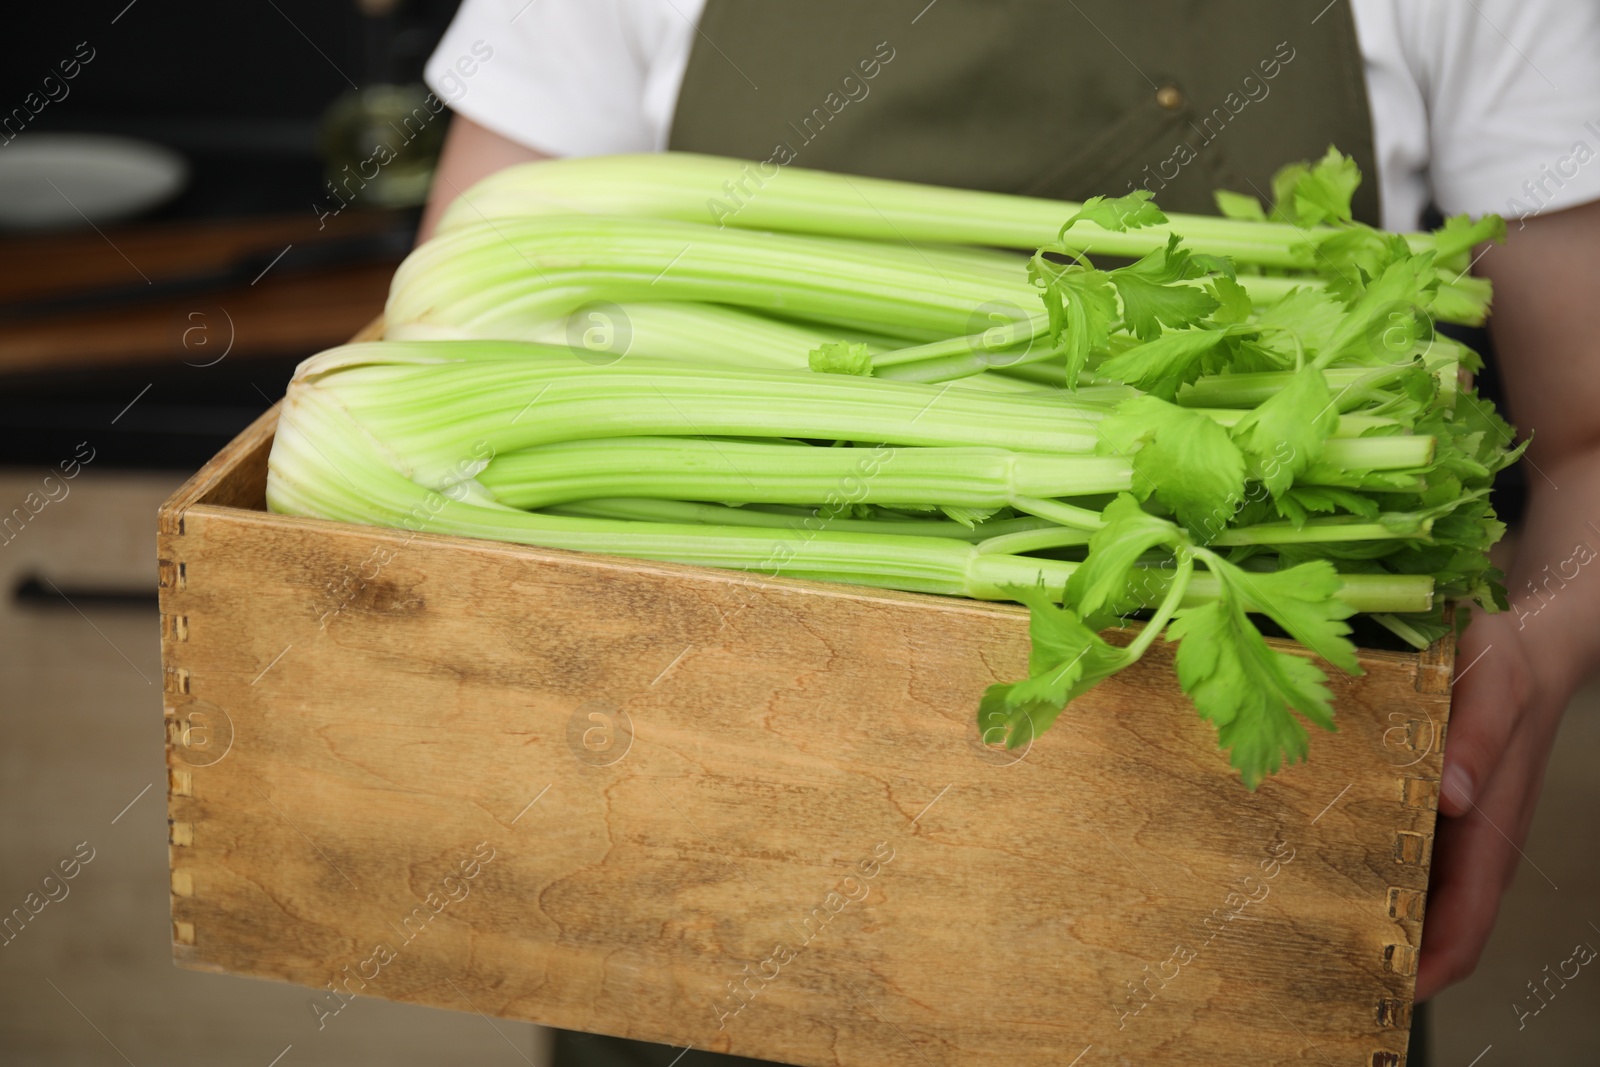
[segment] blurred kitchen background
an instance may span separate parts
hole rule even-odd
[[[232,5],[176,0],[7,5],[0,77],[0,516],[34,498],[25,523],[0,530],[0,906],[15,907],[82,841],[94,859],[0,953],[0,1064],[12,1065],[151,1064],[543,1064],[546,1036],[530,1025],[364,999],[321,1032],[300,988],[176,970],[170,961],[160,675],[154,560],[154,509],[185,478],[280,396],[297,361],[346,339],[380,312],[391,273],[409,247],[449,113],[428,113],[421,66],[453,14],[456,0],[254,0]],[[377,169],[369,161],[380,142],[397,154]],[[61,480],[61,461],[82,463],[76,478]]]
[[[233,6],[179,0],[15,5],[7,15],[5,59],[0,72],[0,352],[0,447],[8,461],[53,464],[93,430],[97,465],[183,470],[201,463],[281,392],[295,361],[347,337],[378,312],[392,270],[408,247],[448,115],[431,116],[423,105],[422,64],[454,11],[452,0],[254,1]],[[401,156],[379,168],[369,162],[379,141]],[[419,107],[432,122],[401,121]]]
[[[324,1033],[316,1030],[304,989],[178,970],[170,962],[160,671],[155,586],[155,508],[175,487],[280,396],[298,360],[347,338],[380,312],[389,277],[409,246],[447,116],[405,123],[423,103],[420,68],[453,13],[455,0],[96,1],[7,6],[0,73],[0,518],[31,499],[26,522],[0,534],[0,911],[16,906],[82,841],[94,852],[69,890],[0,948],[0,1062],[7,1065],[150,1064],[543,1064],[546,1035],[526,1025],[364,999]],[[1583,942],[1600,947],[1600,855],[1593,820],[1600,803],[1600,689],[1590,688],[1568,716],[1518,882],[1479,973],[1440,999],[1433,1017],[1433,1063],[1458,1067],[1533,1063],[1590,1067],[1600,1061],[1600,976],[1585,970],[1520,1027],[1515,1005],[1530,1009],[1529,989]],[[380,141],[396,153],[375,178],[353,181]],[[42,478],[73,460],[80,474],[48,492]]]

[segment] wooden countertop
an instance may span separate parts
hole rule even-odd
[[[193,363],[217,357],[232,338],[231,359],[308,353],[343,342],[380,312],[397,259],[301,273],[269,270],[253,284],[125,306],[0,321],[0,375],[93,366],[126,366],[178,361]],[[156,223],[77,233],[28,236],[0,241],[0,305],[98,288],[181,277],[224,267],[247,255],[269,258],[288,246],[377,233],[399,223],[396,214],[347,212],[320,228],[311,211],[293,216]]]

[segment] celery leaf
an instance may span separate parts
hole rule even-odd
[[[1294,354],[1292,345],[1284,347],[1282,333],[1294,333],[1307,353],[1313,355],[1325,348],[1346,315],[1346,309],[1340,302],[1317,290],[1297,287],[1276,303],[1262,310],[1256,320],[1259,325],[1267,328],[1265,342],[1290,356]]]
[[[1130,597],[1130,587],[1141,556],[1158,546],[1182,544],[1187,539],[1173,523],[1144,511],[1132,495],[1123,492],[1101,513],[1106,525],[1090,537],[1088,558],[1069,577],[1066,588],[1066,599],[1086,620],[1104,612],[1121,613],[1153,599],[1145,594],[1152,590],[1140,590]]]
[[[1213,278],[1210,283],[1210,288],[1219,305],[1212,315],[1212,322],[1221,325],[1228,325],[1246,322],[1251,316],[1254,310],[1252,301],[1247,290],[1233,278],[1224,276]]]
[[[978,523],[986,521],[998,513],[999,508],[978,508],[950,505],[940,505],[939,510],[949,519],[959,523],[971,529]]]
[[[1217,726],[1219,739],[1248,788],[1254,789],[1266,775],[1276,772],[1284,762],[1304,760],[1308,746],[1307,732],[1292,712],[1325,729],[1334,730],[1332,702],[1323,672],[1308,659],[1271,648],[1246,614],[1251,611],[1266,612],[1305,645],[1344,669],[1360,672],[1342,620],[1351,612],[1336,596],[1341,580],[1331,564],[1321,560],[1274,573],[1249,573],[1208,552],[1206,565],[1219,580],[1220,598],[1212,603],[1181,610],[1167,630],[1166,639],[1179,642],[1176,664],[1180,683],[1203,717]]]
[[[1343,155],[1330,146],[1325,156],[1295,183],[1293,196],[1296,214],[1301,225],[1312,226],[1327,222],[1348,224],[1352,221],[1351,201],[1362,180],[1360,171],[1354,160]]]
[[[1124,271],[1113,271],[1110,276],[1123,302],[1123,317],[1130,330],[1142,340],[1151,340],[1160,336],[1163,326],[1178,328],[1197,324],[1221,305],[1206,289],[1180,284],[1164,284]]]
[[[1267,216],[1259,199],[1253,196],[1218,189],[1213,194],[1218,211],[1226,218],[1248,221],[1266,221]]]
[[[1178,235],[1171,235],[1165,248],[1155,250],[1134,263],[1110,272],[1110,277],[1122,299],[1124,322],[1140,339],[1148,341],[1160,335],[1162,326],[1181,327],[1195,324],[1219,307],[1219,302],[1203,288],[1173,283],[1201,276],[1211,270],[1231,270],[1231,263],[1212,256],[1196,257],[1182,247]]]
[[[1270,215],[1274,221],[1280,221],[1297,226],[1301,225],[1295,202],[1295,191],[1299,183],[1310,171],[1309,163],[1302,161],[1282,166],[1274,175],[1272,181],[1273,207]]]
[[[1296,477],[1321,456],[1325,440],[1338,428],[1339,416],[1323,372],[1309,365],[1295,374],[1289,383],[1258,407],[1245,414],[1233,428],[1232,437],[1246,457],[1251,477],[1261,481],[1275,499],[1289,489]]]
[[[1447,218],[1442,227],[1435,232],[1435,254],[1440,261],[1447,261],[1468,252],[1476,245],[1486,241],[1504,243],[1508,234],[1503,217],[1493,214],[1486,215],[1475,221],[1468,215],[1463,214]]]
[[[1116,294],[1105,272],[1073,265],[1063,266],[1036,255],[1029,265],[1029,278],[1043,290],[1041,296],[1047,310],[1052,341],[1065,351],[1066,386],[1074,389],[1093,351],[1106,346],[1117,315]]]
[[[1369,283],[1361,294],[1349,307],[1346,315],[1316,358],[1319,366],[1326,366],[1339,359],[1348,358],[1371,364],[1389,364],[1407,354],[1414,343],[1426,337],[1429,329],[1418,317],[1431,305],[1440,282],[1431,253],[1394,260],[1379,277]]]
[[[1371,521],[1376,520],[1380,512],[1378,503],[1366,495],[1351,490],[1326,486],[1294,486],[1278,497],[1274,502],[1278,514],[1298,527],[1303,526],[1310,513],[1330,514],[1342,510]]]
[[[1243,604],[1245,610],[1268,615],[1303,645],[1347,673],[1362,674],[1354,646],[1347,638],[1350,630],[1344,621],[1354,612],[1337,596],[1343,581],[1330,561],[1318,559],[1274,572],[1249,572],[1225,563],[1208,559],[1207,565],[1214,568],[1231,594]]]
[[[1204,414],[1173,405],[1155,396],[1145,395],[1122,402],[1114,414],[1101,421],[1102,451],[1132,456],[1134,492],[1141,500],[1153,495],[1203,541],[1211,540],[1224,529],[1243,499],[1246,466],[1244,456],[1224,428]]]
[[[1168,400],[1174,397],[1180,386],[1193,382],[1202,374],[1201,358],[1217,348],[1228,335],[1225,331],[1194,329],[1166,333],[1155,339],[1127,350],[1103,362],[1097,369],[1097,375],[1121,381]]]
[[[1071,611],[1057,606],[1041,588],[1014,590],[1014,597],[1031,609],[1029,677],[1019,683],[991,685],[986,691],[979,706],[979,735],[987,742],[1003,738],[1010,749],[1026,745],[1050,727],[1068,702],[1128,664],[1127,653],[1104,640]]]
[[[1323,673],[1310,661],[1270,648],[1235,600],[1224,600],[1180,611],[1166,632],[1167,639],[1180,641],[1176,662],[1180,685],[1203,718],[1217,726],[1219,744],[1229,752],[1231,766],[1238,770],[1246,787],[1254,790],[1264,777],[1277,771],[1286,758],[1291,762],[1303,761],[1308,751],[1308,734],[1290,709],[1298,710],[1320,725],[1332,726],[1332,711]]]
[[[1080,221],[1090,221],[1106,231],[1118,232],[1166,223],[1168,218],[1152,201],[1153,193],[1147,189],[1138,189],[1127,195],[1111,198],[1096,195],[1083,202],[1082,207],[1062,227],[1060,232],[1064,236],[1067,230]]]

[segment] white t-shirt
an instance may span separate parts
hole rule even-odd
[[[1500,212],[1514,225],[1517,218],[1600,200],[1600,0],[1352,0],[1369,96],[1385,228],[1413,230],[1430,199],[1447,214]],[[557,157],[664,150],[705,0],[466,0],[427,67],[428,85],[455,110],[501,135]]]

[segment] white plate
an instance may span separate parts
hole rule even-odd
[[[0,226],[16,229],[82,228],[88,219],[98,226],[134,216],[163,203],[182,189],[188,178],[188,166],[182,157],[156,144],[126,138],[87,134],[28,133],[0,148]]]

